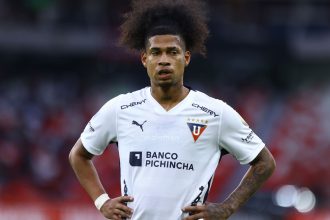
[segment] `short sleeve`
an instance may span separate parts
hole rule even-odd
[[[219,145],[225,149],[237,159],[241,164],[245,164],[249,163],[255,159],[255,158],[264,147],[265,145],[262,141],[251,129],[241,116],[232,108],[225,103],[221,117],[219,133]]]
[[[106,103],[102,107],[91,119],[86,126],[84,130],[81,134],[81,140],[83,144],[87,151],[94,155],[98,155],[102,154],[105,149],[109,144],[111,142],[115,142],[117,138],[117,128],[116,130],[117,115],[116,110],[118,101],[120,96],[117,96]]]

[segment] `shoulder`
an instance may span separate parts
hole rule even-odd
[[[206,101],[216,102],[220,102],[222,103],[223,101],[219,99],[212,97],[203,92],[196,90],[192,90],[195,94],[196,98],[200,99],[201,101],[205,100]]]
[[[137,99],[141,98],[146,97],[146,92],[147,94],[148,89],[150,89],[150,87],[146,87],[135,91],[124,93],[126,94],[121,94],[121,95],[125,100],[125,98],[128,99]]]
[[[219,99],[212,97],[200,91],[196,90],[192,90],[193,93],[194,91],[193,107],[200,108],[206,108],[212,110],[213,110],[219,114],[223,111],[223,109],[227,104],[223,101]]]
[[[119,106],[120,109],[126,109],[132,107],[136,105],[140,105],[145,103],[147,98],[147,91],[149,88],[150,87],[145,87],[145,88],[135,91],[120,95],[120,99]]]
[[[111,99],[105,103],[104,108],[111,108],[124,109],[132,107],[136,105],[142,104],[146,102],[146,92],[148,88],[148,87],[142,89],[131,92],[125,93],[126,94],[121,94]]]

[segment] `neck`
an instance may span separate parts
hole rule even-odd
[[[188,95],[189,91],[190,90],[182,85],[166,87],[154,86],[152,84],[151,89],[151,94],[155,99],[165,110],[169,110],[172,108],[181,101]]]

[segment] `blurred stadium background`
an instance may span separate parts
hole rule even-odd
[[[68,153],[91,116],[111,97],[147,86],[149,81],[137,54],[132,54],[116,45],[122,13],[128,10],[129,1],[87,0],[0,0],[0,220],[28,219],[35,220],[103,219],[78,183],[68,163]],[[267,144],[276,157],[277,169],[274,175],[260,191],[231,219],[276,220],[330,220],[330,82],[330,2],[326,0],[248,0],[209,0],[211,7],[211,36],[208,42],[208,59],[195,56],[191,65],[187,70],[185,80],[188,85],[221,99],[234,106]],[[209,197],[211,201],[221,201],[237,184],[247,168],[241,166],[229,155],[221,161]],[[119,165],[116,147],[110,147],[103,156],[94,160],[104,184],[112,197],[119,195]]]

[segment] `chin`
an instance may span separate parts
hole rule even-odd
[[[159,85],[157,86],[164,87],[169,87],[173,86],[173,83],[169,82],[161,82],[157,84]]]

